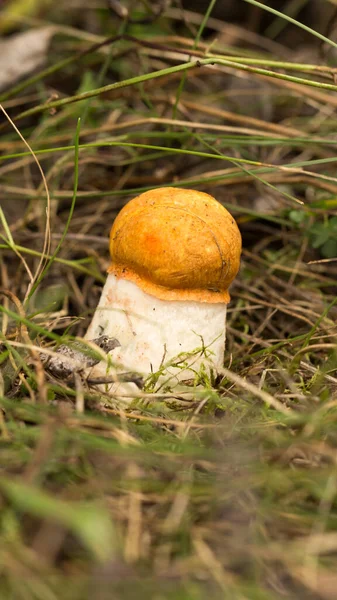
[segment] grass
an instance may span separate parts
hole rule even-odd
[[[0,288],[0,597],[10,600],[106,600],[122,598],[200,600],[206,597],[233,600],[334,599],[337,582],[337,306],[337,252],[334,233],[337,211],[335,66],[327,57],[328,37],[309,19],[300,28],[301,16],[291,2],[291,16],[281,23],[281,13],[252,0],[241,0],[246,26],[234,26],[215,15],[216,2],[210,2],[204,14],[181,12],[177,2],[155,12],[145,3],[130,7],[129,20],[123,20],[103,2],[90,3],[85,11],[62,1],[20,20],[19,29],[47,23],[56,27],[45,67],[3,90],[0,150]],[[91,386],[83,393],[84,411],[78,397],[79,390],[48,375],[39,359],[39,345],[53,351],[54,345],[84,335],[99,298],[108,263],[108,234],[114,218],[125,202],[143,190],[170,185],[200,189],[212,194],[231,211],[240,226],[244,244],[241,271],[231,288],[224,369],[216,379],[200,374],[199,385],[176,390],[158,387],[155,373],[128,407]],[[281,31],[275,42],[263,32]],[[265,26],[262,11],[274,13]]]

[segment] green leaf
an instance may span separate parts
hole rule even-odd
[[[312,244],[313,248],[318,248],[320,247],[328,241],[330,237],[330,232],[328,228],[323,226],[320,230],[314,237]]]
[[[332,239],[330,238],[329,240],[325,242],[321,249],[322,256],[326,258],[333,258],[337,257],[337,239]]]
[[[289,217],[291,221],[297,224],[299,224],[303,222],[305,220],[307,216],[305,212],[301,210],[291,210],[289,213]]]
[[[30,514],[38,518],[49,519],[65,527],[79,538],[91,554],[100,562],[111,560],[116,553],[116,538],[112,522],[108,513],[104,507],[82,502],[72,503],[52,497],[42,490],[18,481],[11,481],[6,478],[0,478],[0,489],[5,497],[11,502],[16,509]]]
[[[28,312],[33,312],[37,314],[45,312],[60,310],[66,297],[69,293],[69,289],[67,283],[62,281],[61,282],[55,283],[48,286],[43,289],[38,289],[30,299],[27,308]]]

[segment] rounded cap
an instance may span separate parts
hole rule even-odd
[[[179,300],[218,303],[228,303],[230,299],[228,288],[238,272],[241,252],[241,236],[235,220],[223,206],[208,194],[197,191],[166,187],[152,190],[144,193],[132,200],[121,210],[112,227],[110,237],[110,251],[112,263],[108,270],[117,277],[127,279],[135,283],[145,292],[161,299],[173,301]]]

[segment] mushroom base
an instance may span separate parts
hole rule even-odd
[[[142,291],[136,284],[125,279],[116,278],[114,274],[109,274],[91,324],[85,337],[90,340],[105,335],[116,338],[122,344],[110,353],[112,360],[124,371],[134,371],[140,373],[145,377],[160,370],[160,382],[166,380],[170,386],[180,381],[193,379],[202,369],[208,372],[222,367],[225,343],[226,303],[211,304],[191,301],[164,301]],[[90,375],[96,377],[107,375],[107,365],[103,361],[92,369]]]

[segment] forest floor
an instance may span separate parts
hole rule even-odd
[[[181,9],[178,2],[133,3],[138,8],[127,14],[127,3],[96,1],[86,5],[61,0],[43,12],[24,15],[15,33],[30,32],[33,36],[15,62],[23,68],[17,80],[9,70],[0,92],[2,110],[0,149],[0,312],[0,597],[9,600],[108,600],[112,599],[201,600],[208,598],[280,600],[285,598],[335,600],[337,585],[337,67],[333,44],[271,13],[266,27],[257,21],[233,24],[212,14],[213,2],[203,14]],[[109,263],[108,236],[114,218],[126,201],[149,188],[171,185],[202,190],[214,196],[235,216],[243,237],[242,268],[231,288],[223,375],[213,380],[206,378],[179,392],[157,388],[140,392],[129,406],[91,386],[82,398],[71,383],[51,376],[39,359],[39,347],[53,349],[75,337],[83,337],[99,299]],[[8,59],[3,52],[0,72],[5,73],[14,38],[10,24],[4,18],[0,29],[6,36]],[[35,45],[44,62],[28,65],[27,53]],[[241,2],[248,15],[253,3]]]

